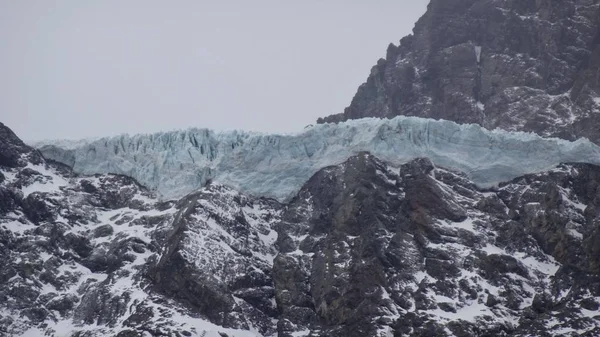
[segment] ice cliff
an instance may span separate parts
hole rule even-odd
[[[270,135],[236,131],[220,133],[205,129],[192,129],[154,134],[124,135],[85,142],[44,142],[36,144],[44,156],[73,167],[74,171],[81,174],[114,173],[127,175],[135,178],[142,184],[157,190],[162,197],[167,199],[180,197],[202,186],[209,180],[229,185],[247,193],[283,200],[290,197],[315,173],[321,168],[343,162],[349,157],[362,151],[367,151],[396,167],[416,157],[429,157],[436,165],[464,172],[478,185],[489,186],[525,174],[543,171],[563,162],[582,162],[600,165],[600,148],[586,139],[571,142],[563,140],[543,138],[535,134],[497,130],[489,131],[477,125],[461,125],[448,121],[399,116],[393,119],[378,119],[372,118],[348,121],[343,123],[317,125],[297,134],[283,135]]]

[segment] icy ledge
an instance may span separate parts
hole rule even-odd
[[[465,172],[476,184],[488,186],[525,174],[547,170],[562,162],[580,162],[600,164],[600,148],[586,139],[573,142],[557,139],[546,139],[534,134],[487,130],[477,125],[460,125],[453,122],[400,116],[390,120],[370,118],[335,124],[318,125],[297,134],[285,135],[267,135],[237,131],[220,133],[205,129],[196,129],[144,135],[125,135],[79,143],[49,142],[35,144],[45,157],[67,164],[80,174],[111,173],[124,174],[133,177],[146,186],[156,189],[164,199],[178,198],[204,185],[209,179],[226,184],[247,193],[284,200],[294,194],[319,169],[342,162],[361,151],[367,151],[394,166],[399,165],[417,157],[428,157],[437,165]]]

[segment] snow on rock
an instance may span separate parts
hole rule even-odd
[[[176,202],[163,202],[129,177],[116,175],[75,176],[64,167],[50,163],[0,169],[5,179],[0,186],[6,197],[0,205],[0,246],[0,259],[8,261],[0,276],[0,335],[19,336],[197,336],[201,337],[352,336],[354,331],[368,331],[360,336],[423,335],[432,330],[436,336],[495,335],[497,331],[509,331],[514,336],[558,335],[565,331],[596,336],[600,328],[600,295],[594,283],[581,282],[600,264],[593,248],[598,246],[596,219],[586,216],[596,206],[595,194],[600,178],[600,167],[584,164],[564,164],[545,172],[522,177],[495,188],[480,190],[463,174],[436,167],[427,159],[418,159],[394,168],[365,152],[321,170],[306,182],[297,196],[284,205],[268,198],[256,198],[214,182]],[[335,320],[344,314],[352,324]]]
[[[149,259],[157,253],[158,242],[165,240],[177,209],[170,203],[159,203],[155,196],[128,177],[108,175],[85,177],[75,177],[54,165],[46,163],[36,164],[29,163],[21,168],[8,168],[0,166],[0,174],[10,178],[0,182],[0,191],[12,191],[0,200],[4,207],[10,207],[7,213],[0,209],[0,257],[4,262],[0,275],[0,336],[40,337],[45,336],[67,337],[76,336],[130,336],[134,328],[140,332],[134,336],[148,336],[144,329],[166,336],[219,337],[225,335],[235,337],[251,337],[262,336],[256,332],[222,327],[209,322],[206,318],[190,315],[189,310],[162,296],[145,291],[142,276],[149,263]],[[261,216],[266,212],[260,205],[248,204],[244,210],[252,216],[256,229],[272,235],[269,230],[262,228]],[[23,208],[29,199],[41,201],[33,208]],[[31,211],[48,209],[32,221]],[[261,248],[264,256],[272,255],[273,247]],[[101,309],[110,305],[111,311]]]
[[[476,56],[477,63],[479,64],[481,62],[481,58],[482,46],[475,46],[474,48]]]
[[[553,138],[547,139],[531,133],[510,132],[498,130],[490,131],[473,124],[461,125],[448,121],[399,116],[391,120],[370,118],[350,121],[338,124],[320,124],[296,134],[262,134],[238,131],[218,133],[207,129],[197,129],[131,136],[125,135],[80,143],[44,142],[35,144],[46,157],[73,167],[74,171],[83,174],[108,173],[124,174],[134,178],[144,185],[157,190],[165,199],[178,198],[202,186],[211,179],[251,194],[285,200],[298,191],[302,184],[321,168],[341,163],[349,157],[365,150],[396,167],[418,157],[428,157],[437,165],[465,172],[476,184],[490,186],[524,174],[547,170],[562,162],[583,162],[600,164],[600,148],[586,139],[571,142]]]
[[[599,107],[598,110],[600,110],[600,97],[596,97],[592,98],[592,99],[595,104],[595,105]]]
[[[37,178],[31,182],[31,184],[23,187],[22,191],[25,197],[34,192],[39,192],[52,193],[59,192],[61,187],[64,187],[68,185],[68,181],[54,171],[50,169],[44,165],[34,165],[30,163],[25,167],[33,171],[33,172],[37,172]]]

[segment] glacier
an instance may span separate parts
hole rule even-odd
[[[76,173],[86,175],[111,173],[131,176],[143,185],[155,190],[163,200],[179,198],[203,186],[211,180],[253,195],[274,198],[282,202],[291,198],[312,175],[322,168],[344,162],[350,156],[366,151],[395,167],[419,157],[429,157],[435,165],[463,172],[480,187],[489,187],[525,174],[544,171],[564,162],[590,163],[600,165],[600,148],[585,138],[572,142],[555,138],[546,138],[530,133],[489,130],[473,124],[462,125],[449,121],[400,116],[393,119],[366,118],[337,124],[319,124],[294,134],[267,134],[239,131],[217,132],[207,129],[192,128],[185,130],[151,134],[123,135],[86,141],[45,141],[34,144],[46,158],[71,166]]]

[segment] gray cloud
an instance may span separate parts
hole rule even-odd
[[[267,0],[245,1],[67,1],[0,0],[0,120],[12,128],[24,139],[75,138],[176,129],[192,126],[220,129],[238,129],[287,132],[301,129],[321,116],[341,112],[378,59],[384,56],[387,45],[410,33],[415,21],[425,10],[427,0],[329,1],[283,1]]]

